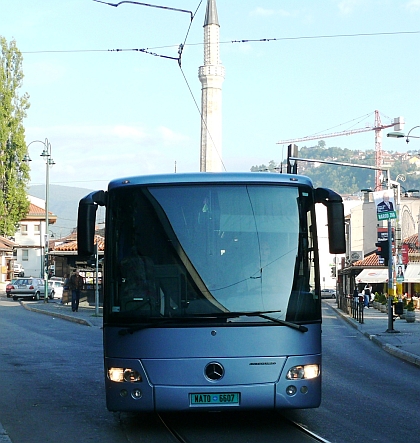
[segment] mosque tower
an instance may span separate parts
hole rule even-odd
[[[216,4],[216,0],[207,0],[207,6],[204,24],[204,66],[199,66],[199,79],[202,85],[202,102],[201,140],[200,155],[200,172],[219,172],[223,170],[222,155],[222,85],[224,78],[225,69],[220,62],[219,51],[219,25]]]

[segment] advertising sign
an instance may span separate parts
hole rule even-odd
[[[392,190],[385,190],[383,191],[379,191],[373,193],[374,200],[377,211],[377,220],[382,220],[395,219],[397,218],[396,211],[395,207],[394,194]]]
[[[409,260],[409,247],[407,244],[403,244],[401,248],[402,256],[402,262],[404,265],[408,264]]]

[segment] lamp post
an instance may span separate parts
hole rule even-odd
[[[406,138],[406,142],[407,144],[411,141],[408,139],[413,138],[420,138],[420,136],[416,136],[410,135],[413,130],[417,128],[420,128],[420,125],[412,127],[406,136],[403,132],[391,132],[387,134],[387,137],[394,138]]]
[[[51,145],[46,137],[45,142],[38,140],[30,142],[27,146],[27,150],[31,144],[36,143],[41,143],[45,146],[40,156],[44,159],[46,167],[45,195],[45,226],[44,245],[43,264],[42,268],[44,276],[45,287],[44,288],[44,302],[48,304],[48,265],[49,243],[49,170],[55,163],[52,158],[51,149]],[[26,154],[23,161],[27,162],[31,161],[29,154]]]

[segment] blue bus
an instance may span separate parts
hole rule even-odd
[[[315,205],[322,202],[327,208],[330,253],[343,253],[345,249],[343,204],[340,196],[327,188],[314,188],[310,179],[299,175],[264,173],[191,173],[130,177],[109,182],[107,191],[93,192],[80,200],[78,214],[78,255],[86,257],[93,253],[96,211],[99,204],[106,207],[104,267],[103,272],[103,344],[107,409],[111,411],[134,411],[241,410],[255,408],[313,408],[319,406],[321,399],[321,299]]]

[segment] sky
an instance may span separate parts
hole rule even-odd
[[[55,165],[50,172],[50,184],[104,190],[110,180],[133,175],[199,171],[201,85],[198,78],[198,67],[203,64],[203,25],[207,0],[151,0],[146,3],[193,11],[192,23],[188,13],[125,3],[115,7],[88,0],[0,0],[0,34],[8,41],[14,39],[23,56],[24,82],[20,92],[29,94],[31,106],[24,122],[27,143],[49,140]],[[406,122],[405,133],[420,123],[420,0],[216,0],[220,27],[220,55],[226,72],[223,87],[223,135],[222,158],[226,171],[249,171],[251,166],[279,162],[286,156],[287,146],[277,142],[322,133],[340,132],[374,125],[374,110],[380,110],[382,124],[390,124],[395,117],[403,116]],[[367,131],[356,135],[326,138],[326,146],[366,150],[375,148],[375,131]],[[31,158],[31,184],[45,183],[45,164],[39,156],[43,149],[42,143],[33,143],[28,147]],[[388,139],[384,129],[382,148],[388,151],[420,150],[420,140],[412,139],[408,147],[403,139]],[[180,67],[177,60],[179,45],[185,42]],[[317,145],[315,141],[297,145]],[[147,49],[151,54],[133,49]]]

